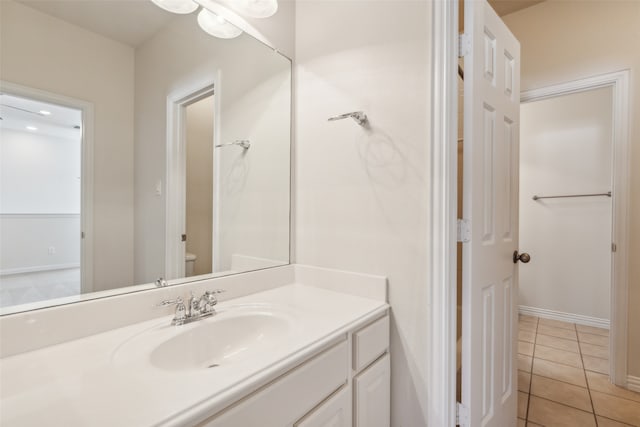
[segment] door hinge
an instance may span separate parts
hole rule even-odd
[[[617,247],[616,243],[612,243],[611,246],[611,251],[614,253],[618,252],[617,251]]]
[[[468,426],[469,424],[469,411],[467,407],[460,402],[456,402],[456,424],[460,426]]]
[[[458,53],[458,57],[461,58],[465,56],[471,52],[471,38],[465,33],[459,35]]]
[[[85,237],[85,232],[83,231],[81,231],[81,239],[84,239]]]
[[[186,234],[182,234],[181,236],[181,240],[182,242],[186,242],[187,240],[187,236]]]
[[[468,243],[471,239],[471,226],[469,220],[463,219],[457,219],[457,242]]]

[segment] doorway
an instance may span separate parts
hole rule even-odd
[[[186,85],[168,96],[167,101],[167,151],[166,190],[165,279],[169,280],[180,279],[191,275],[211,273],[216,270],[216,240],[213,234],[217,232],[216,220],[218,207],[215,175],[217,158],[214,154],[219,136],[219,99],[215,96],[214,81],[197,85]],[[158,181],[157,193],[162,195],[162,182]]]
[[[92,231],[91,138],[92,108],[90,104],[58,95],[2,81],[3,90],[0,96],[1,165],[0,242],[0,307],[28,304],[36,309],[40,301],[73,297],[92,291]]]
[[[579,339],[595,340],[580,345],[589,349],[584,367],[608,377],[613,384],[625,386],[627,379],[627,315],[628,181],[628,70],[578,80],[525,92],[521,96],[523,120],[522,129],[523,154],[521,158],[523,167],[521,204],[523,224],[523,237],[539,255],[541,266],[532,264],[523,268],[523,282],[520,313],[576,326]],[[540,236],[555,227],[554,232],[544,240],[556,242],[553,251],[580,253],[561,264],[553,261],[558,255],[537,247]],[[531,215],[540,223],[531,234]],[[608,340],[583,334],[590,333],[608,335]],[[540,182],[536,177],[541,170],[545,170],[544,182]],[[548,185],[535,191],[529,185]],[[555,167],[559,174],[550,169],[555,161],[560,164]],[[540,134],[548,142],[539,144]],[[554,289],[543,289],[556,282]],[[539,196],[573,196],[545,198]],[[558,162],[556,156],[562,156],[563,162]],[[554,301],[545,301],[550,294]],[[551,275],[546,279],[539,274]],[[552,114],[542,121],[546,114]]]

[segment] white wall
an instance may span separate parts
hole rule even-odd
[[[428,279],[429,164],[430,130],[430,65],[431,3],[422,1],[300,1],[296,11],[296,53],[295,234],[295,261],[299,263],[388,276],[392,317],[391,340],[392,377],[392,427],[414,427],[426,425],[428,403],[426,370],[431,349],[426,347]],[[327,122],[328,117],[360,109],[369,116],[371,129],[364,129],[351,120]]]
[[[630,115],[630,197],[629,216],[631,224],[630,230],[629,269],[628,374],[640,377],[640,267],[640,263],[635,261],[640,258],[640,169],[633,165],[640,165],[640,55],[633,42],[640,39],[640,1],[610,1],[598,0],[586,2],[564,1],[546,1],[502,18],[521,43],[522,61],[521,90],[531,89],[624,69],[631,70],[630,87],[631,110]]]
[[[80,140],[69,140],[35,133],[0,128],[0,224],[0,274],[14,273],[80,265]]]
[[[519,270],[519,304],[528,306],[609,320],[610,312],[612,199],[607,197],[569,198],[532,200],[533,195],[546,196],[611,192],[612,178],[612,116],[613,94],[610,87],[522,104],[521,108],[520,157],[520,248],[533,256],[530,264],[521,264]]]
[[[80,213],[80,194],[81,148],[80,140],[63,139],[33,132],[26,132],[0,128],[0,206],[0,213]]]
[[[223,102],[221,139],[223,143],[239,139],[251,140],[251,148],[246,151],[236,148],[216,149],[219,162],[215,165],[221,169],[217,175],[220,181],[219,190],[220,218],[217,236],[220,255],[216,271],[235,270],[241,266],[250,267],[250,263],[233,263],[233,257],[259,258],[271,266],[285,264],[289,261],[290,162],[291,72],[288,66],[283,70],[281,58],[271,56],[273,63],[266,63],[267,58],[261,58],[264,75],[252,81],[247,79],[246,91],[241,94],[232,94],[230,101]]]
[[[216,96],[220,101],[220,123],[214,123],[220,133],[220,144],[239,139],[252,139],[253,146],[246,154],[238,147],[226,147],[215,152],[221,157],[220,187],[220,207],[224,211],[219,228],[223,233],[222,253],[226,256],[228,251],[224,246],[237,243],[239,229],[254,244],[238,248],[246,255],[270,258],[270,253],[253,253],[250,249],[264,241],[268,251],[274,240],[288,253],[289,239],[288,205],[289,201],[289,162],[288,149],[289,117],[287,111],[281,112],[282,102],[275,106],[274,101],[280,100],[283,79],[276,86],[267,82],[278,76],[288,76],[290,68],[289,62],[268,48],[245,34],[230,40],[217,39],[206,34],[197,26],[195,14],[175,19],[159,33],[136,50],[136,166],[135,172],[136,202],[135,210],[136,220],[135,233],[136,283],[150,282],[164,275],[165,239],[165,194],[155,194],[156,183],[164,180],[166,156],[166,104],[168,95],[184,87],[189,87],[216,79]],[[277,140],[273,141],[270,134],[265,138],[260,131],[266,128],[276,130]],[[231,262],[230,255],[216,271],[227,269]],[[278,30],[293,37],[293,25]],[[276,230],[267,241],[261,232],[267,229]],[[265,90],[272,91],[268,98],[255,98],[266,94]],[[286,156],[271,156],[274,152],[281,155],[286,145]],[[287,136],[280,130],[284,124]]]
[[[2,57],[0,64],[0,75],[2,80],[94,103],[95,114],[94,147],[95,162],[93,166],[94,182],[94,286],[96,290],[113,288],[131,284],[133,277],[133,68],[133,49],[10,0],[3,0],[0,4],[0,50]]]

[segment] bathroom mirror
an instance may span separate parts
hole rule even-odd
[[[289,260],[291,86],[291,61],[270,47],[201,8],[185,15],[167,12],[148,0],[2,0],[0,35],[0,314],[10,313],[188,281],[288,264]]]

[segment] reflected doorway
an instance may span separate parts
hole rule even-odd
[[[212,93],[205,97],[185,107],[186,187],[185,210],[185,228],[186,232],[185,253],[185,277],[212,273],[213,246],[214,168],[213,162],[214,144],[214,97]]]
[[[89,257],[83,253],[86,246],[83,242],[85,219],[83,194],[87,192],[83,177],[83,109],[51,102],[56,95],[42,94],[28,88],[16,87],[13,92],[10,85],[3,84],[4,90],[0,97],[0,307],[30,304],[45,300],[79,296],[91,287]]]

